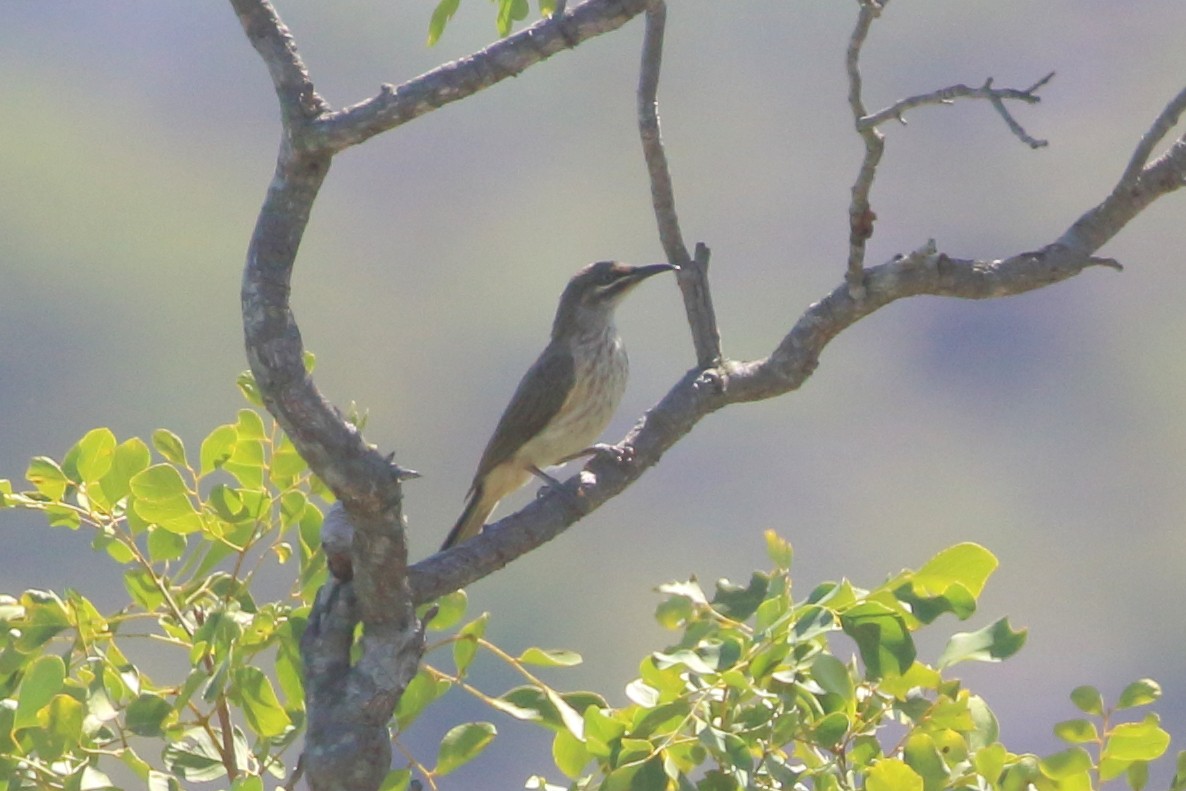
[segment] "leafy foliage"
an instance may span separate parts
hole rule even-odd
[[[795,789],[891,791],[996,790],[1081,791],[1121,777],[1135,791],[1144,791],[1151,763],[1165,754],[1171,740],[1154,714],[1123,722],[1120,715],[1156,702],[1162,691],[1151,679],[1132,682],[1109,708],[1095,687],[1076,687],[1070,699],[1084,716],[1054,726],[1068,748],[1045,757],[1009,751],[998,739],[997,720],[986,702],[949,673],[965,661],[999,662],[1020,650],[1026,638],[1003,618],[974,631],[953,634],[934,661],[920,660],[913,635],[945,614],[967,620],[998,561],[976,544],[959,544],[869,590],[845,580],[820,585],[797,601],[792,594],[792,546],[772,532],[765,535],[772,571],[754,573],[743,586],[720,580],[710,597],[696,579],[662,585],[656,620],[680,635],[673,644],[642,659],[638,678],[626,686],[629,704],[616,709],[596,692],[563,692],[539,676],[581,663],[575,652],[532,647],[514,655],[486,640],[489,613],[467,619],[463,590],[433,602],[431,658],[408,685],[393,716],[397,742],[431,706],[454,688],[476,697],[500,715],[535,724],[552,733],[552,762],[569,784],[560,787],[537,775],[528,779],[527,788],[668,791]],[[280,431],[251,408],[202,440],[195,462],[178,436],[166,430],[120,442],[107,428],[89,431],[59,460],[38,456],[25,473],[33,489],[18,492],[0,479],[0,507],[42,511],[52,526],[90,530],[93,548],[121,572],[130,603],[106,615],[81,593],[32,590],[0,599],[0,781],[10,788],[104,789],[114,787],[107,775],[118,762],[152,788],[178,789],[189,783],[220,780],[234,789],[263,789],[262,775],[285,776],[285,752],[300,737],[305,717],[298,645],[313,595],[326,578],[319,538],[322,514],[313,502],[330,498]],[[431,785],[484,753],[498,735],[495,723],[470,721],[447,729],[431,765],[400,746],[408,762],[388,773],[383,789],[404,791],[418,774]],[[468,678],[475,664],[491,657],[514,670],[523,682],[499,694],[481,692]],[[151,678],[136,655],[147,640],[178,652],[170,679]],[[264,569],[287,566],[296,557],[287,599],[267,603],[257,598]],[[1186,756],[1181,755],[1170,791],[1186,791]],[[239,384],[251,404],[259,406],[254,384],[247,376]]]
[[[510,34],[514,23],[526,19],[530,11],[528,0],[494,0],[496,7],[496,27],[499,36],[504,37]],[[432,46],[438,42],[448,24],[460,6],[460,0],[439,0],[430,18],[427,45]],[[540,17],[551,17],[556,8],[556,0],[537,0]]]
[[[0,599],[0,774],[11,788],[95,789],[113,787],[103,768],[117,761],[153,788],[179,788],[183,782],[285,774],[282,754],[300,733],[304,718],[303,689],[296,646],[311,597],[326,577],[319,539],[321,513],[310,497],[329,498],[284,435],[251,409],[243,409],[234,422],[216,428],[202,441],[195,461],[177,435],[164,429],[152,433],[151,446],[137,437],[120,441],[105,427],[88,432],[58,462],[45,456],[34,459],[25,474],[33,489],[19,492],[0,479],[0,507],[42,511],[53,526],[91,531],[93,548],[121,572],[130,603],[116,613],[103,614],[80,592],[29,591]],[[255,587],[268,566],[287,565],[295,554],[298,563],[287,601],[257,602]],[[135,654],[149,643],[174,649],[174,673],[168,680],[151,678]],[[149,748],[164,748],[159,763],[147,757]],[[255,394],[252,381],[239,382],[250,401]]]

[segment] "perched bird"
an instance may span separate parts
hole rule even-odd
[[[677,269],[668,263],[636,266],[605,260],[584,267],[570,280],[561,297],[548,345],[522,378],[482,455],[462,513],[443,544],[442,551],[478,534],[500,500],[527,483],[533,474],[547,478],[542,469],[598,450],[590,446],[609,422],[625,390],[628,371],[627,355],[614,323],[614,310],[621,299],[643,280],[658,273]]]

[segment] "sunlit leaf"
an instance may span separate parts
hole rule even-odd
[[[1000,661],[1018,652],[1026,641],[1027,631],[1023,629],[1015,631],[1009,625],[1007,618],[1003,618],[975,632],[954,634],[950,639],[938,662],[940,668],[948,667],[959,662],[971,660],[993,662]]]
[[[236,668],[234,675],[235,685],[244,713],[251,728],[263,738],[273,738],[281,735],[292,726],[292,722],[277,697],[269,679],[259,668],[252,666]]]
[[[1094,742],[1099,738],[1098,732],[1093,722],[1085,719],[1074,719],[1057,723],[1054,727],[1055,735],[1067,742],[1074,744]]]
[[[151,438],[153,446],[169,463],[183,467],[188,466],[184,445],[180,437],[171,431],[162,428],[154,431]]]
[[[867,772],[865,787],[866,791],[923,791],[924,785],[922,777],[903,761],[895,758],[883,758],[875,763]]]
[[[164,529],[181,534],[195,532],[201,529],[202,521],[192,502],[191,495],[176,468],[166,464],[157,464],[135,475],[129,483],[134,496],[133,507],[140,516],[148,522],[160,525]]]
[[[1099,716],[1103,714],[1103,703],[1102,696],[1098,689],[1092,686],[1084,685],[1074,688],[1070,694],[1071,700],[1082,712]]]
[[[460,0],[440,0],[431,15],[427,41],[428,46],[434,46],[439,40],[449,22],[458,9]]]
[[[497,730],[493,724],[486,722],[471,722],[456,726],[447,732],[439,745],[437,763],[435,770],[436,774],[445,775],[473,759],[483,751],[495,737]]]
[[[916,648],[901,616],[886,606],[874,601],[867,601],[849,609],[841,615],[841,624],[845,632],[856,641],[870,678],[877,678],[888,672],[901,673],[910,667],[916,656]]]
[[[126,713],[125,723],[128,729],[137,735],[151,737],[160,736],[163,730],[164,722],[172,712],[172,707],[168,701],[156,694],[144,692],[140,694],[129,706]]]
[[[1122,692],[1115,707],[1119,710],[1127,709],[1152,703],[1161,697],[1162,691],[1160,685],[1152,679],[1141,679],[1126,686]]]
[[[529,647],[518,657],[518,661],[526,664],[547,667],[569,667],[579,665],[583,661],[581,655],[573,651],[556,649],[543,649],[536,647]]]
[[[38,725],[38,713],[44,707],[61,691],[65,677],[65,666],[61,658],[53,655],[40,656],[33,662],[25,673],[18,689],[18,697],[13,728],[17,730]]]
[[[1143,721],[1131,723],[1122,723],[1115,725],[1107,736],[1101,758],[1126,761],[1141,760],[1153,760],[1161,756],[1169,746],[1170,740],[1169,734],[1159,727],[1159,718],[1151,713]]]

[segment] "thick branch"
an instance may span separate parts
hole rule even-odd
[[[654,408],[648,411],[620,444],[635,448],[632,462],[616,463],[603,458],[595,459],[578,475],[565,482],[568,493],[553,492],[485,529],[483,533],[447,553],[435,555],[408,568],[413,600],[423,603],[482,578],[563,532],[570,525],[624,490],[704,417],[727,405],[776,397],[797,389],[813,374],[824,347],[842,331],[882,307],[905,297],[928,295],[972,299],[993,298],[1018,294],[1065,280],[1091,266],[1119,267],[1113,260],[1096,258],[1058,245],[996,261],[960,260],[938,253],[930,243],[919,250],[866,271],[863,282],[864,298],[854,299],[847,281],[807,310],[768,358],[750,362],[724,362],[717,369],[689,371]]]
[[[289,33],[268,0],[230,0],[246,34],[269,69],[280,105],[284,129],[276,169],[249,245],[241,293],[247,356],[264,402],[315,473],[335,492],[352,529],[349,563],[335,550],[335,574],[353,580],[323,588],[303,641],[309,725],[303,767],[312,788],[376,789],[391,764],[387,722],[418,666],[424,649],[423,627],[416,619],[406,576],[407,552],[402,513],[400,480],[409,474],[380,455],[321,395],[303,366],[303,345],[289,302],[292,268],[312,207],[335,152],[515,74],[553,53],[618,26],[643,9],[643,0],[592,0],[461,61],[443,67],[355,107],[332,114],[317,94]],[[364,626],[358,662],[351,662],[354,628],[360,620]]]
[[[316,125],[316,144],[332,151],[338,151],[398,126],[446,104],[460,100],[510,77],[516,76],[529,67],[563,50],[572,48],[588,39],[618,28],[646,9],[646,0],[588,0],[569,10],[560,12],[474,54],[432,70],[397,87],[384,85],[377,96],[324,117]]]

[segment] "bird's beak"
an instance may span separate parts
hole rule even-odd
[[[636,280],[641,280],[662,272],[669,271],[676,271],[680,268],[670,263],[657,263],[655,264],[642,265],[635,267],[634,275]]]

